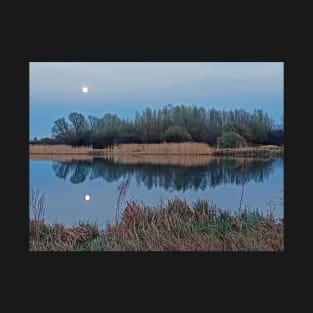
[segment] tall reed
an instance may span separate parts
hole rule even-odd
[[[116,193],[117,204],[116,209],[116,221],[118,221],[120,214],[120,205],[123,200],[124,200],[128,190],[130,183],[130,177],[128,177],[128,178],[120,183],[117,188]]]
[[[40,195],[39,190],[37,190],[31,189],[30,198],[30,204],[29,202],[30,209],[33,215],[33,217],[32,219],[36,222],[44,222],[45,214],[45,197],[43,193],[41,194]]]

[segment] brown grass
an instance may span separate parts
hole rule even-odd
[[[204,143],[191,143],[178,143],[156,144],[125,144],[117,145],[112,148],[102,149],[93,149],[91,146],[87,147],[73,147],[69,145],[29,145],[29,153],[32,154],[100,154],[130,154],[143,155],[147,154],[162,155],[170,155],[175,154],[182,155],[203,155],[212,154],[214,149],[208,145]]]
[[[67,228],[60,224],[48,225],[38,221],[30,221],[30,251],[36,251],[284,251],[284,226],[283,221],[276,223],[271,216],[263,216],[256,212],[245,211],[237,214],[231,214],[225,211],[218,211],[207,202],[203,200],[198,201],[191,206],[183,200],[175,199],[156,207],[144,207],[134,202],[128,203],[119,221],[111,225],[107,225],[106,229],[100,231],[97,225],[80,223],[78,226]]]
[[[99,236],[100,232],[97,225],[93,224],[87,224],[81,223],[77,226],[72,227],[68,228],[61,224],[48,225],[42,222],[31,220],[29,229],[30,233],[30,251],[73,251],[74,245],[82,244],[87,241],[91,240]]]
[[[93,153],[94,149],[90,146],[91,147],[73,147],[69,145],[31,145],[30,143],[29,148],[29,154],[42,154],[40,155],[47,154],[88,154],[86,155]]]
[[[62,160],[62,159],[54,157],[57,155],[62,155],[63,160],[64,160],[77,159],[77,156],[89,156],[82,159],[89,159],[90,156],[104,157],[108,156],[113,157],[122,162],[126,160],[129,156],[139,156],[144,160],[146,156],[155,156],[159,159],[159,156],[184,156],[185,159],[180,162],[187,164],[192,161],[187,157],[196,156],[210,156],[259,157],[283,157],[284,149],[283,147],[273,146],[266,146],[224,149],[217,149],[204,143],[195,143],[188,142],[184,143],[149,144],[123,144],[112,147],[114,148],[98,149],[94,149],[91,147],[74,147],[67,145],[29,145],[29,151],[30,159],[37,160]],[[164,157],[162,160],[168,164],[174,164],[178,159],[171,161],[170,158],[166,161]],[[139,162],[139,158],[130,158],[130,162]],[[165,164],[161,160],[159,164]],[[68,157],[63,157],[63,155],[68,155]]]

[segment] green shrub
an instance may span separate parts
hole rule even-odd
[[[242,147],[246,145],[246,142],[244,138],[237,133],[233,131],[227,131],[229,132],[224,132],[223,131],[222,136],[218,137],[217,142],[218,147],[221,148],[237,148]]]
[[[192,139],[191,135],[187,132],[185,128],[178,126],[171,126],[173,127],[169,127],[164,133],[162,139],[168,142],[184,142],[191,141]]]

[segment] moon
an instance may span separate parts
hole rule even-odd
[[[81,87],[83,88],[81,89],[83,93],[88,93],[88,87],[87,86],[83,86],[85,87]]]
[[[84,197],[85,201],[89,201],[90,199],[90,195],[88,194],[87,193]]]

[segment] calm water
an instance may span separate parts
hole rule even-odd
[[[276,218],[283,218],[283,169],[284,163],[282,159],[262,160],[216,159],[193,166],[145,164],[133,164],[117,163],[107,160],[96,158],[91,161],[73,161],[69,162],[41,161],[30,160],[30,188],[43,192],[46,199],[46,211],[45,218],[46,222],[61,222],[66,225],[72,225],[81,220],[96,222],[101,226],[105,226],[107,222],[113,222],[116,214],[116,191],[119,184],[129,178],[130,184],[122,208],[127,201],[135,200],[148,205],[153,205],[176,197],[186,199],[190,204],[200,198],[216,203],[217,208],[235,210],[239,208],[242,191],[243,191],[242,208],[257,209],[265,213],[272,209]],[[87,193],[91,196],[88,202],[84,198]]]

